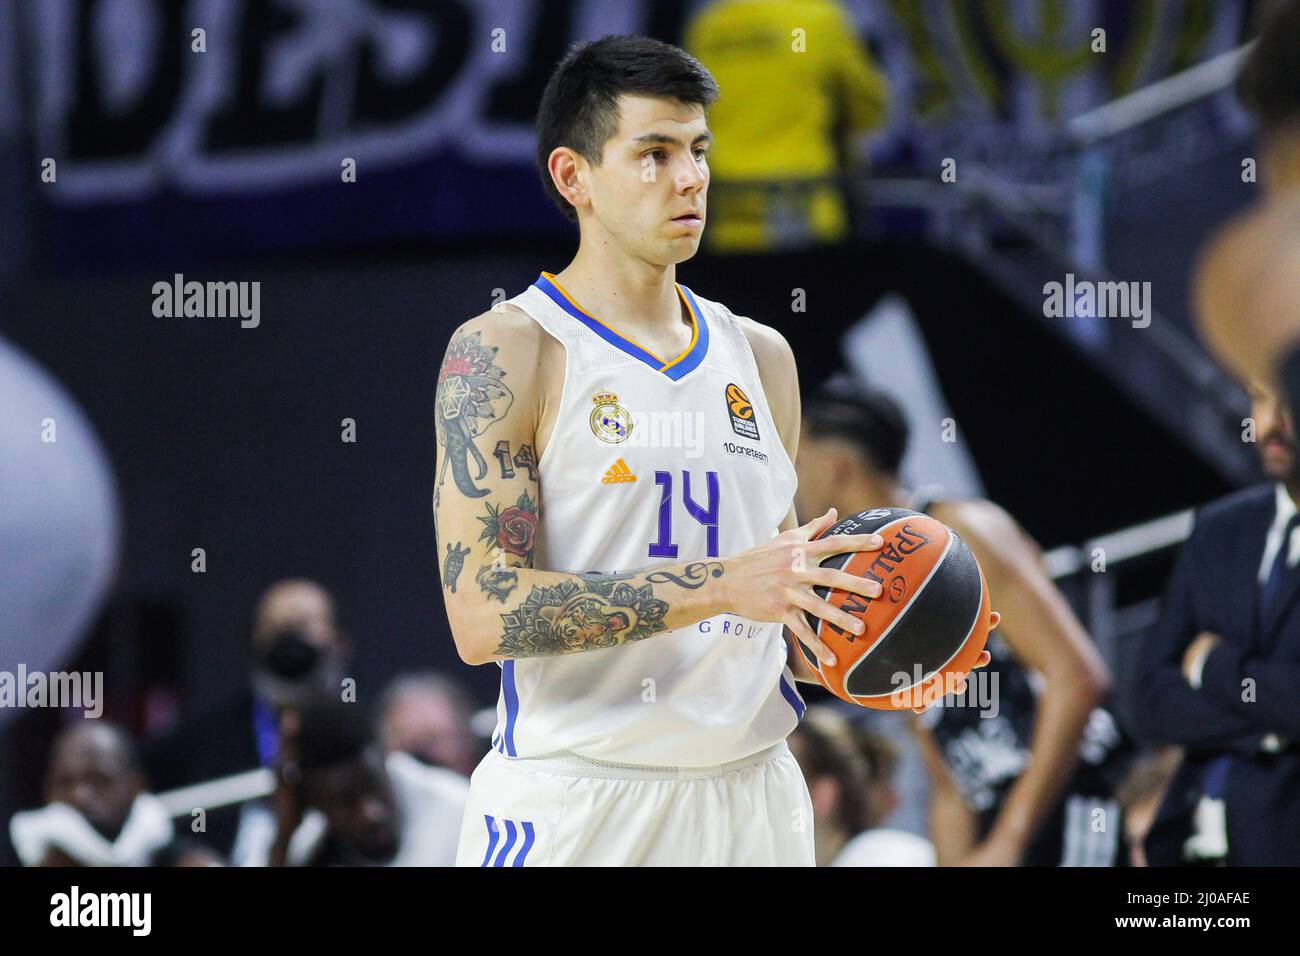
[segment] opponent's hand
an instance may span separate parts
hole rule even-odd
[[[815,586],[837,588],[870,598],[881,595],[880,583],[837,569],[819,567],[821,560],[842,552],[879,550],[884,544],[880,534],[844,534],[813,540],[837,522],[836,509],[831,510],[799,527],[787,531],[758,546],[726,560],[727,572],[721,580],[724,584],[724,598],[730,611],[753,620],[778,622],[788,626],[827,666],[836,663],[834,653],[814,634],[803,613],[808,612],[849,633],[863,634],[863,623],[859,618],[830,604],[812,591]]]

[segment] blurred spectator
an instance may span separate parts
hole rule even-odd
[[[444,767],[469,778],[487,748],[472,729],[473,702],[459,684],[447,676],[433,673],[400,676],[391,682],[383,696],[380,708],[382,741],[386,752],[402,751],[431,766]]]
[[[728,0],[707,5],[689,25],[683,46],[706,66],[725,93],[708,111],[708,122],[715,139],[708,157],[711,176],[705,240],[711,250],[729,252],[779,249],[842,241],[849,236],[850,224],[843,189],[836,177],[856,159],[854,142],[859,135],[881,124],[886,111],[887,85],[858,38],[851,20],[834,0]]]
[[[1256,43],[1243,65],[1236,84],[1239,99],[1259,121],[1260,168],[1261,180],[1270,191],[1276,193],[1300,188],[1300,0],[1285,0],[1274,4],[1265,17]]]
[[[310,580],[290,579],[273,584],[257,603],[252,626],[253,669],[248,687],[209,710],[187,720],[149,749],[145,757],[152,777],[162,789],[195,784],[274,764],[279,746],[280,715],[314,693],[327,690],[337,694],[351,645],[338,623],[334,602],[327,590]],[[214,844],[230,853],[233,864],[242,865],[272,838],[274,822],[268,806],[254,801],[236,810],[217,810],[209,815],[209,831]]]
[[[1259,122],[1259,174],[1265,190],[1260,202],[1216,233],[1197,266],[1194,293],[1196,314],[1201,333],[1217,358],[1244,381],[1280,379],[1293,416],[1300,417],[1300,283],[1295,261],[1300,255],[1300,41],[1300,0],[1284,0],[1267,12],[1260,35],[1238,76],[1237,95]]]
[[[458,773],[425,765],[401,751],[385,755],[370,730],[371,723],[360,706],[329,697],[311,702],[285,723],[286,734],[276,796],[278,831],[267,860],[273,865],[310,866],[380,865],[391,866],[452,866],[455,859],[469,783]]]
[[[907,422],[897,404],[883,392],[838,392],[806,402],[798,456],[798,514],[820,514],[833,505],[844,516],[869,507],[907,508],[927,513],[953,528],[975,553],[1003,619],[987,644],[993,663],[977,672],[964,695],[949,695],[917,719],[917,738],[931,776],[931,832],[941,865],[1110,865],[1118,855],[1120,826],[1113,791],[1130,750],[1115,720],[1100,704],[1108,685],[1108,671],[1068,604],[1043,570],[1038,547],[1008,514],[989,500],[944,500],[938,488],[914,493],[900,485],[899,469],[909,438]],[[1099,810],[1116,824],[1098,832],[1093,824]]]
[[[1287,457],[1295,470],[1294,422],[1300,415],[1300,160],[1300,0],[1276,4],[1238,78],[1238,95],[1259,120],[1261,182],[1267,187],[1261,202],[1218,232],[1198,261],[1194,283],[1195,311],[1201,333],[1217,358],[1250,386],[1256,408],[1265,403],[1274,431],[1272,451],[1259,420],[1254,421],[1268,479],[1276,484],[1273,493],[1261,488],[1208,506],[1196,523],[1204,538],[1237,541],[1230,520],[1245,520],[1252,539],[1237,544],[1243,562],[1253,567],[1260,537],[1266,534],[1257,583],[1231,597],[1279,622],[1262,634],[1259,619],[1211,617],[1208,606],[1171,612],[1163,646],[1152,648],[1151,666],[1162,666],[1170,685],[1170,717],[1178,702],[1196,710],[1199,730],[1209,736],[1211,724],[1230,720],[1235,733],[1230,740],[1221,733],[1207,739],[1226,750],[1211,761],[1190,755],[1172,788],[1146,850],[1152,862],[1180,862],[1188,854],[1208,856],[1224,851],[1228,860],[1300,860],[1300,816],[1288,814],[1292,851],[1269,848],[1268,818],[1256,818],[1254,811],[1268,795],[1247,784],[1266,773],[1274,796],[1298,803],[1300,786],[1300,727],[1276,706],[1242,709],[1241,690],[1229,688],[1229,680],[1258,680],[1261,706],[1269,683],[1275,695],[1290,681],[1293,699],[1300,649],[1291,596],[1294,556],[1275,540],[1291,533],[1278,525],[1295,507],[1296,479],[1284,468]],[[1177,684],[1176,649],[1191,637],[1191,627],[1207,628],[1187,647],[1181,669],[1196,697]],[[1260,728],[1285,751],[1272,759],[1251,748]],[[1180,589],[1194,590],[1196,573],[1188,568]],[[1219,637],[1224,648],[1208,654],[1206,641]],[[1160,740],[1179,730],[1167,722]],[[1290,745],[1275,732],[1289,726]],[[1190,825],[1197,835],[1178,846]],[[1218,832],[1227,829],[1226,846],[1218,845]],[[1281,598],[1274,591],[1274,578],[1281,579]],[[1199,786],[1203,797],[1190,807]],[[1269,811],[1286,814],[1281,803]]]
[[[10,821],[10,835],[20,861],[26,866],[195,866],[222,865],[219,856],[190,836],[176,836],[171,817],[160,801],[145,790],[144,776],[132,741],[122,729],[105,721],[87,720],[67,727],[53,742],[45,783],[46,804],[42,809],[17,813]]]
[[[1134,867],[1148,867],[1143,844],[1154,820],[1167,788],[1182,758],[1181,749],[1174,747],[1167,747],[1146,755],[1136,762],[1116,792],[1124,817],[1124,828],[1129,857],[1129,864]]]
[[[897,801],[890,782],[896,754],[887,740],[865,731],[855,731],[846,719],[827,707],[810,707],[788,742],[806,778],[813,807],[817,866],[934,866],[934,847],[916,834],[879,827]]]
[[[1231,865],[1300,865],[1300,698],[1296,697],[1300,673],[1300,521],[1300,464],[1294,427],[1276,392],[1257,382],[1250,384],[1254,436],[1268,481],[1198,508],[1192,533],[1180,552],[1165,594],[1160,620],[1143,650],[1140,679],[1133,706],[1138,734],[1150,743],[1180,745],[1187,753],[1167,792],[1144,846],[1150,866],[1219,862]]]

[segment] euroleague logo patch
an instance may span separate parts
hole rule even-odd
[[[733,431],[740,436],[754,440],[759,440],[759,435],[754,412],[754,408],[747,395],[739,385],[733,383],[727,385],[725,391],[725,399]]]

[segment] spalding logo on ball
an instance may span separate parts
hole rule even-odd
[[[823,686],[847,702],[888,711],[926,706],[948,693],[976,664],[988,636],[991,609],[987,584],[973,554],[956,533],[933,517],[909,510],[882,508],[864,511],[840,521],[822,535],[877,533],[885,540],[880,550],[842,553],[828,557],[820,564],[880,582],[883,593],[874,600],[839,589],[814,588],[819,596],[864,621],[864,634],[855,635],[811,614],[806,615],[813,632],[836,654],[836,665],[827,667],[796,636],[795,647]]]

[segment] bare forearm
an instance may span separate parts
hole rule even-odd
[[[504,565],[485,565],[477,571],[478,594],[467,588],[459,599],[448,603],[454,632],[474,635],[472,655],[477,663],[510,659],[578,653],[646,639],[697,622],[726,610],[726,561],[713,559],[683,562],[642,571],[613,574],[578,574]]]
[[[936,788],[932,790],[929,818],[930,838],[936,850],[936,862],[938,866],[954,866],[974,847],[977,837],[977,830],[973,813],[968,808],[959,792],[946,788]]]

